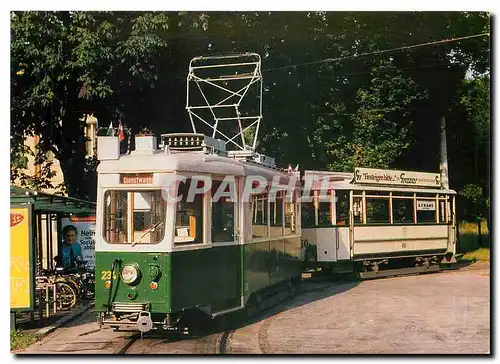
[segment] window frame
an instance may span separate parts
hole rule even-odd
[[[208,202],[207,201],[208,211],[208,219],[211,223],[209,224],[207,233],[209,237],[209,242],[214,245],[222,246],[223,245],[227,245],[238,244],[239,233],[240,229],[238,228],[239,216],[239,210],[238,187],[238,179],[236,176],[234,179],[234,184],[235,198],[233,202],[233,240],[217,242],[213,241],[213,208],[214,204],[213,200],[213,196],[217,191],[219,187],[220,189],[220,184],[224,181],[224,177],[212,176],[212,187],[207,196]],[[219,185],[215,191],[213,186],[215,181],[219,183]]]
[[[137,244],[142,245],[156,245],[161,243],[166,239],[167,229],[167,216],[168,202],[163,199],[161,188],[156,186],[148,186],[146,187],[135,187],[131,189],[130,188],[114,187],[104,188],[102,195],[102,205],[103,207],[101,212],[103,221],[101,231],[103,241],[107,244],[117,245],[130,245],[134,243],[135,239],[133,238],[135,233],[145,232],[151,225],[142,230],[133,230],[134,218],[134,212],[133,205],[129,204],[130,196],[137,192],[158,192],[160,201],[156,202],[163,206],[163,214],[162,221],[163,225],[161,238],[154,242],[142,242]],[[123,242],[117,241],[111,241],[107,239],[107,231],[112,232],[111,227],[107,228],[108,220],[106,216],[107,205],[106,200],[112,192],[124,193],[126,195],[125,199],[126,203],[124,217],[120,219],[125,221],[125,239]],[[111,225],[111,221],[110,219],[109,225]],[[148,211],[153,211],[153,208]]]

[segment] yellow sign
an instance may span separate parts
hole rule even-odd
[[[30,223],[29,208],[10,208],[10,215],[11,262],[10,269],[10,309],[31,308],[31,294],[33,290],[30,274],[31,269],[30,264],[30,247],[31,243],[30,238]]]

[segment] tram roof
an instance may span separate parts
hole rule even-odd
[[[231,175],[235,176],[256,175],[262,176],[269,180],[278,175],[288,178],[291,176],[283,170],[270,168],[256,163],[239,161],[228,157],[211,154],[206,154],[202,152],[177,152],[173,151],[169,153],[162,151],[151,153],[132,153],[129,155],[122,155],[118,160],[105,160],[101,161],[97,169],[99,173],[163,173],[176,172],[203,173],[217,175]],[[299,177],[296,184],[300,183]]]

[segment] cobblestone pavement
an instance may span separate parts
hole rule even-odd
[[[483,269],[366,281],[352,287],[333,286],[321,292],[306,293],[288,304],[284,311],[268,318],[235,331],[229,336],[226,352],[233,354],[259,353],[274,354],[440,354],[485,354],[490,352],[490,289],[489,270]]]

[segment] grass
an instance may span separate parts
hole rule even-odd
[[[490,252],[489,248],[480,248],[476,250],[465,254],[462,259],[473,261],[481,261],[486,262],[490,261]]]
[[[13,331],[13,329],[10,333],[10,347],[11,351],[24,349],[31,345],[32,344],[37,341],[37,338],[35,334],[21,331]]]
[[[464,254],[463,259],[473,261],[490,261],[490,246],[489,235],[485,219],[481,223],[481,246],[479,245],[478,238],[478,228],[476,223],[472,222],[459,222],[459,252]]]

